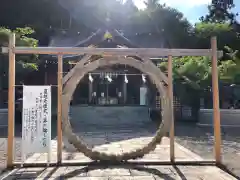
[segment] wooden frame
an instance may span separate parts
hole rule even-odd
[[[15,52],[14,54],[13,49],[15,46],[15,34],[12,34],[10,38],[9,39],[9,72],[8,97],[8,132],[7,151],[7,166],[9,167],[12,165],[13,161],[13,155],[14,131],[15,113],[14,111],[15,107]]]
[[[49,163],[53,166],[60,165],[70,165],[72,164],[62,162],[62,129],[61,124],[62,114],[61,110],[62,102],[61,98],[63,81],[62,76],[62,62],[64,54],[75,54],[80,55],[80,54],[118,56],[146,56],[150,57],[155,56],[168,56],[168,94],[172,101],[173,92],[172,87],[172,56],[208,56],[212,57],[212,75],[213,93],[214,115],[215,157],[215,161],[175,161],[174,152],[174,124],[171,128],[170,133],[170,161],[146,162],[139,162],[135,164],[157,164],[168,165],[168,164],[189,165],[221,164],[221,135],[220,122],[219,99],[218,81],[217,58],[222,56],[222,51],[217,51],[217,41],[215,36],[211,40],[211,49],[167,49],[145,48],[84,48],[86,47],[80,48],[63,47],[59,48],[53,47],[15,47],[15,36],[13,33],[9,39],[9,47],[3,47],[1,52],[9,54],[9,82],[8,105],[8,139],[7,143],[8,147],[7,158],[7,167],[11,168],[15,166],[19,166],[19,163],[13,162],[13,153],[14,131],[14,97],[15,91],[15,54],[51,54],[58,55],[58,117],[57,136],[58,147],[57,151],[58,163]],[[26,167],[33,167],[46,166],[46,163],[32,163],[28,164],[25,164]],[[174,121],[173,113],[171,113],[171,120]],[[73,163],[72,165],[81,164],[85,164],[83,163]],[[91,162],[86,162],[85,165],[91,164]],[[173,112],[173,105],[171,105],[171,111]]]
[[[62,121],[61,123],[62,115],[62,90],[63,82],[62,84],[63,66],[63,57],[62,55],[58,55],[58,89],[57,112],[58,112],[57,117],[57,150],[57,160],[58,164],[61,164],[62,162]]]
[[[166,56],[166,57],[170,55],[173,56],[211,56],[213,52],[212,51],[211,49],[176,49],[154,48],[103,48],[75,47],[36,47],[38,48],[32,47],[13,47],[12,49],[13,53],[18,54],[51,54],[55,55],[59,54],[68,55],[68,54],[75,55],[81,55],[85,54],[92,55],[109,55],[114,56],[114,55],[118,56],[122,55],[126,56],[153,56],[151,57],[158,56]],[[2,48],[2,53],[8,53],[9,49],[5,47]],[[217,51],[218,58],[219,57],[223,55],[222,51]]]
[[[173,77],[172,79],[173,74],[172,69],[173,71],[172,62],[172,57],[170,54],[168,57],[168,95],[170,98],[171,104],[170,108],[171,106],[170,112],[171,118],[170,116],[172,123],[170,129],[170,134],[169,132],[170,140],[170,160],[173,164],[175,160],[175,154],[174,137],[174,118],[173,101]]]
[[[211,39],[212,57],[212,78],[213,96],[213,105],[214,113],[213,111],[214,128],[215,146],[215,159],[217,164],[221,164],[221,159],[222,161],[221,154],[221,132],[220,121],[220,117],[219,98],[219,88],[218,77],[217,58],[217,39],[218,38],[214,37]]]

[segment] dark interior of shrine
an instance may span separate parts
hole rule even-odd
[[[150,83],[148,76],[136,69],[125,65],[116,65],[112,66],[107,66],[99,68],[92,72],[86,74],[77,87],[72,98],[72,105],[82,105],[111,106],[132,105],[130,106],[144,105],[148,105],[153,104],[156,96],[156,90],[155,86]],[[142,91],[146,90],[146,92]]]

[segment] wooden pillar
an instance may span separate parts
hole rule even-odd
[[[217,41],[216,37],[212,37],[211,40],[212,58],[212,83],[213,101],[213,106],[214,114],[213,112],[214,124],[214,128],[215,146],[215,157],[216,163],[221,164],[221,135],[220,118],[219,99],[219,94],[218,77],[217,58]]]
[[[89,93],[88,102],[91,103],[92,102],[92,98],[93,88],[93,81],[92,83],[89,79],[89,91],[88,95]]]
[[[174,119],[173,102],[173,82],[172,75],[173,77],[172,70],[172,56],[168,56],[168,95],[170,102],[170,108],[169,113],[170,111],[170,115],[169,117],[172,122],[171,125],[170,132],[169,137],[170,135],[170,161],[173,162],[175,161],[175,154],[174,137],[175,135],[174,130],[175,132],[174,127]]]
[[[61,164],[62,160],[62,88],[63,68],[63,57],[62,55],[58,55],[58,101],[57,99],[58,103],[57,108],[58,109],[57,122],[57,160],[58,164]]]
[[[48,83],[48,78],[47,71],[47,67],[48,61],[46,59],[45,63],[44,68],[45,66],[44,79],[44,84],[47,85]]]
[[[15,52],[14,54],[13,49],[15,46],[15,34],[11,34],[9,40],[9,71],[8,98],[8,127],[7,154],[7,167],[9,168],[13,167],[13,151],[14,135],[14,131],[15,113]]]
[[[126,104],[127,100],[127,83],[125,81],[125,76],[123,79],[123,103]]]

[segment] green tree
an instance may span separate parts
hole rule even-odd
[[[211,86],[211,62],[209,58],[207,57],[194,57],[188,56],[190,57],[179,57],[173,58],[173,71],[174,95],[181,99],[181,103],[188,106],[192,107],[192,111],[193,117],[197,117],[198,111],[200,107],[200,97],[204,95],[203,94],[204,90],[210,86]],[[162,62],[159,66],[163,71],[167,70],[167,62]]]
[[[30,27],[36,31],[33,35],[35,38],[39,40],[41,44],[46,45],[48,41],[49,36],[55,28],[60,28],[61,20],[69,19],[68,12],[59,5],[58,0],[40,0],[42,1],[34,0],[1,0],[0,11],[0,25],[10,29],[15,29],[18,27],[26,27],[26,26]]]
[[[201,17],[200,20],[207,22],[214,22],[218,23],[229,22],[232,24],[236,23],[236,16],[239,14],[235,14],[231,12],[231,9],[235,6],[233,2],[233,0],[212,0],[212,3],[208,6],[209,14],[208,13],[205,17]]]
[[[233,28],[228,24],[230,23],[216,23],[206,22],[196,23],[194,30],[195,42],[195,47],[198,48],[210,48],[210,38],[213,36],[217,36],[218,44],[218,48],[222,50],[223,50],[225,46],[229,46],[235,49],[235,48],[239,47],[240,43],[240,40],[237,34]]]
[[[221,61],[221,63],[219,65],[219,70],[220,80],[227,83],[232,84],[240,84],[240,58],[237,56],[239,51],[238,50],[234,50],[227,46],[225,46],[225,51],[227,52],[226,54],[229,60]]]
[[[2,27],[0,29],[0,47],[3,46],[8,46],[8,43],[9,35],[14,32],[16,35],[16,45],[19,46],[27,46],[36,47],[38,44],[38,40],[35,39],[30,36],[34,33],[34,30],[28,27],[24,28],[17,28],[14,30],[12,30]],[[24,79],[24,76],[28,74],[29,72],[37,70],[38,66],[38,56],[36,55],[16,55],[16,83],[18,83]],[[3,87],[1,88],[6,88],[7,84],[8,70],[8,55],[6,54],[0,54],[0,63],[1,71],[0,69],[1,74],[0,77],[1,79],[0,90],[2,85]]]
[[[144,31],[146,35],[150,34],[156,39],[163,39],[166,41],[166,45],[175,48],[183,47],[181,48],[190,47],[191,41],[192,43],[191,36],[192,27],[193,28],[186,18],[184,18],[183,14],[177,10],[173,8],[169,7],[164,4],[160,4],[158,0],[150,0],[145,2],[147,8],[143,10],[136,13],[129,22],[129,25],[132,26],[136,33],[140,33]],[[188,43],[185,42],[186,38],[189,38]]]

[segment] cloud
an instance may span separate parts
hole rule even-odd
[[[183,0],[185,1],[177,0],[160,0],[160,3],[165,3],[169,6],[176,8],[179,7],[184,7],[182,6],[190,8],[196,6],[210,4],[211,2],[211,0]]]
[[[176,9],[183,13],[186,18],[192,23],[199,21],[199,18],[203,15],[207,14],[208,8],[207,10],[207,5],[211,3],[212,0],[183,0],[185,1],[179,0],[160,0],[160,1],[161,4],[165,3],[166,5]],[[146,0],[134,0],[134,2],[139,9],[144,9],[145,6],[144,1]]]
[[[191,8],[196,6],[210,4],[211,2],[211,0],[183,0],[185,1],[179,0],[161,0],[159,1],[162,5],[164,3],[171,7],[175,8],[179,9],[177,8],[183,8],[184,6],[185,10],[187,8]],[[145,7],[144,1],[146,0],[134,0],[135,3],[137,7],[141,9]]]

